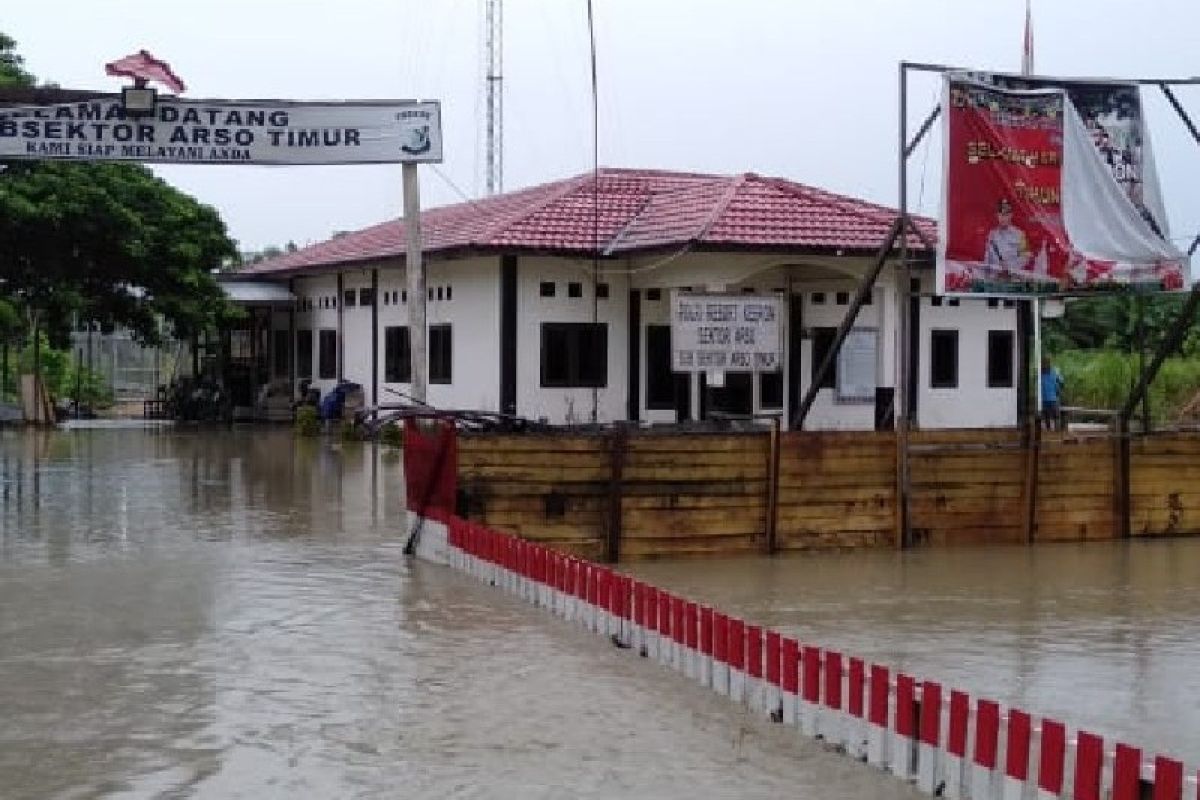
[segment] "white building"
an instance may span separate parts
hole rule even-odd
[[[892,210],[788,181],[746,174],[731,177],[641,170],[604,169],[596,186],[590,174],[422,214],[428,278],[429,403],[439,407],[502,411],[553,422],[630,420],[665,422],[704,418],[714,411],[779,415],[791,421],[816,366],[896,215]],[[847,376],[847,361],[820,392],[805,428],[865,429],[887,425],[897,376],[899,303],[911,302],[914,356],[913,415],[921,427],[1011,426],[1019,420],[1018,311],[1011,302],[933,297],[932,257],[913,236],[908,245],[926,264],[913,272],[914,297],[898,291],[895,263],[888,263],[855,324],[856,374]],[[390,221],[260,263],[237,278],[286,284],[295,298],[291,308],[271,311],[267,363],[274,378],[311,381],[324,393],[342,379],[363,384],[368,403],[394,400],[387,389],[408,390],[408,308],[403,223]],[[674,289],[780,294],[787,298],[785,370],[765,375],[725,374],[723,387],[708,386],[705,376],[670,372],[669,292]],[[598,247],[592,247],[595,194],[598,198]],[[933,222],[917,220],[932,239]]]

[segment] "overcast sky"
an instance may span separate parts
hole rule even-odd
[[[595,0],[600,92],[600,162],[605,165],[780,176],[891,205],[896,203],[897,65],[901,59],[1016,71],[1020,60],[1025,0]],[[215,0],[185,4],[153,0],[60,0],[51,4],[6,2],[0,28],[15,38],[31,72],[66,87],[116,89],[121,82],[103,75],[103,63],[144,47],[171,64],[188,85],[186,96],[224,98],[428,98],[443,102],[446,161],[435,170],[422,167],[423,204],[442,205],[482,193],[482,0]],[[586,0],[504,0],[505,188],[512,189],[577,174],[592,165]],[[399,166],[295,167],[168,166],[155,169],[176,185],[219,209],[243,250],[294,241],[305,244],[398,215],[401,204]],[[1033,0],[1037,72],[1069,76],[1182,76],[1200,73],[1200,3],[1194,0]],[[1183,240],[1200,230],[1200,152],[1156,89],[1144,95],[1174,238]],[[932,137],[911,160],[910,203],[934,215],[939,195],[940,137]],[[932,77],[917,77],[909,95],[913,128],[934,103],[938,86]],[[1180,89],[1181,99],[1200,122],[1199,87]]]

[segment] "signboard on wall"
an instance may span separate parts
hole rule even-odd
[[[848,401],[869,402],[874,400],[877,383],[877,349],[878,331],[872,328],[855,328],[849,331],[838,353],[836,396],[839,401]]]
[[[160,99],[151,115],[143,117],[126,116],[119,96],[70,103],[31,107],[0,108],[0,159],[48,159],[126,161],[153,163],[305,165],[440,162],[442,158],[440,107],[435,101],[356,101],[334,102],[252,101]]]
[[[1137,86],[1125,83],[1062,81],[957,72],[945,77],[945,164],[937,275],[939,293],[1004,295],[1087,294],[1125,289],[1168,290],[1184,288],[1188,275],[1187,258],[1170,242]]]
[[[778,295],[725,295],[673,292],[671,296],[671,333],[673,370],[679,372],[722,370],[733,372],[769,372],[781,369],[783,360],[782,335],[782,298]]]

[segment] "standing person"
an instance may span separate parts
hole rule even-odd
[[[1042,402],[1042,416],[1044,425],[1048,429],[1059,430],[1063,429],[1063,422],[1060,404],[1061,392],[1064,382],[1061,372],[1053,366],[1048,356],[1043,356],[1041,367],[1040,382]]]

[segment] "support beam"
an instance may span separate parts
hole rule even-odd
[[[1184,305],[1161,342],[1150,364],[1141,375],[1138,382],[1120,412],[1121,423],[1127,428],[1129,420],[1148,389],[1150,384],[1169,355],[1179,348],[1188,328],[1193,322],[1200,307],[1200,282],[1194,284]]]
[[[1174,93],[1166,82],[1161,82],[1159,86],[1161,90],[1198,144],[1200,144],[1200,131],[1176,97]]]
[[[941,111],[941,104],[936,105],[925,119],[912,140],[905,146],[904,155],[906,159],[911,156],[915,149],[940,115]]]
[[[335,350],[336,364],[335,374],[337,383],[341,384],[344,380],[345,343],[344,320],[345,314],[344,275],[340,270],[336,275],[335,303],[336,313],[336,346]]]
[[[378,405],[379,401],[379,315],[379,278],[378,269],[371,269],[371,298],[372,302],[371,309],[371,389],[372,405]]]
[[[859,285],[853,298],[837,330],[832,345],[814,374],[792,423],[792,430],[801,430],[820,389],[822,383],[835,365],[838,352],[884,267],[894,244],[904,225],[903,217],[897,217],[876,254],[875,260]]]

